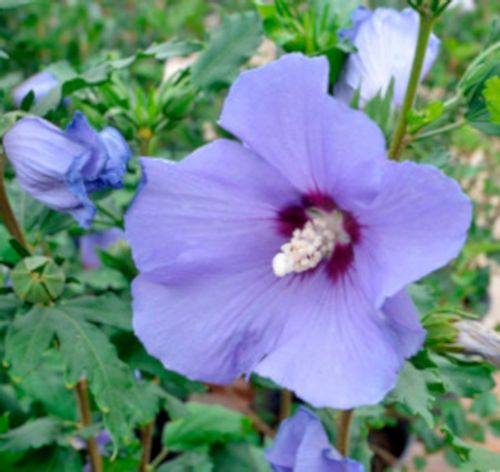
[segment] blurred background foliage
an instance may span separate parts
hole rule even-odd
[[[124,240],[98,251],[100,267],[84,268],[79,251],[79,238],[85,234],[69,217],[44,208],[18,189],[11,168],[6,169],[9,193],[15,211],[32,245],[45,255],[52,255],[65,273],[64,300],[54,309],[31,307],[13,294],[8,273],[24,256],[10,241],[4,226],[0,228],[0,353],[4,361],[0,376],[0,467],[2,471],[77,471],[86,463],[85,439],[101,436],[105,471],[145,470],[144,444],[152,442],[150,471],[268,471],[262,452],[290,404],[278,386],[259,378],[227,388],[198,384],[162,368],[158,361],[148,356],[130,329],[129,282],[136,272]],[[83,111],[95,127],[114,126],[126,136],[134,152],[123,190],[98,194],[99,213],[91,232],[123,226],[123,215],[140,180],[137,155],[152,155],[177,161],[208,141],[226,134],[215,125],[225,93],[241,69],[262,64],[284,51],[301,51],[311,55],[327,54],[331,64],[333,84],[352,45],[338,41],[337,30],[347,27],[357,0],[263,1],[131,0],[0,0],[0,135],[23,113],[36,113],[63,127],[76,109]],[[410,288],[430,332],[426,347],[406,367],[396,388],[381,405],[358,409],[354,420],[352,456],[372,470],[408,469],[483,471],[499,468],[500,456],[479,446],[486,441],[499,447],[500,419],[493,367],[479,359],[449,351],[457,332],[450,323],[466,314],[481,317],[491,328],[500,324],[500,168],[499,119],[492,111],[499,101],[498,79],[500,63],[496,53],[474,64],[479,55],[500,40],[497,1],[478,0],[476,10],[449,9],[437,24],[436,33],[442,40],[441,54],[422,88],[410,125],[411,135],[406,157],[436,165],[460,182],[475,202],[475,218],[465,250],[451,265]],[[61,84],[41,100],[26,97],[18,110],[12,101],[12,88],[41,70],[49,70]],[[88,381],[94,422],[83,427],[78,419],[75,386],[83,371]],[[389,135],[395,119],[388,106],[391,97],[377,97],[365,109]],[[319,412],[328,431],[335,437],[334,412]],[[370,5],[403,8],[406,2],[375,0]],[[444,462],[432,469],[435,456]]]

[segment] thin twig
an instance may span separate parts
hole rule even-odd
[[[143,448],[139,470],[139,472],[147,472],[149,463],[151,458],[152,443],[154,428],[154,420],[141,428],[141,441]]]
[[[337,449],[342,456],[346,457],[349,452],[350,434],[353,416],[354,416],[354,409],[344,410],[340,412],[338,424],[337,445]]]
[[[292,408],[293,396],[292,392],[286,389],[282,389],[280,399],[280,406],[279,417],[280,421],[282,421],[290,416]]]
[[[24,235],[17,221],[8,199],[4,181],[4,156],[0,154],[0,216],[6,228],[13,238],[24,248],[29,251]]]
[[[85,378],[79,380],[75,388],[80,419],[82,427],[89,427],[92,423],[90,404],[88,395],[87,382]],[[90,460],[92,472],[102,472],[103,468],[102,464],[102,460],[95,438],[91,437],[86,439],[87,450]]]

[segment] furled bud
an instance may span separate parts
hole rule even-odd
[[[21,260],[14,268],[10,274],[14,291],[19,298],[30,303],[37,304],[48,304],[57,298],[62,292],[64,287],[65,277],[63,270],[52,260],[46,257],[40,256],[33,256]]]

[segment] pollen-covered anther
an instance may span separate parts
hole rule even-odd
[[[281,277],[291,273],[300,273],[316,267],[320,264],[322,260],[330,258],[334,251],[336,243],[347,244],[350,242],[350,237],[344,228],[342,212],[336,210],[329,213],[317,210],[310,210],[311,219],[306,222],[302,229],[296,229],[294,230],[290,241],[281,246],[279,253],[275,255],[272,261],[273,271],[276,276]]]

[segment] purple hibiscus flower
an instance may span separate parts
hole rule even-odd
[[[221,139],[204,146],[178,164],[143,157],[144,182],[126,217],[126,233],[140,274],[133,283],[134,330],[151,355],[158,357],[166,367],[195,379],[216,383],[229,383],[241,374],[254,371],[281,384],[314,405],[344,408],[378,402],[394,385],[405,358],[417,352],[425,337],[416,311],[404,287],[445,264],[458,253],[465,240],[471,216],[471,204],[455,182],[433,166],[388,161],[382,131],[368,117],[327,95],[328,65],[326,58],[309,58],[293,53],[263,67],[243,73],[231,88],[219,123],[243,142]]]
[[[266,452],[267,459],[275,472],[363,472],[364,468],[361,464],[348,458],[343,458],[339,452],[330,445],[327,435],[318,417],[305,407],[300,407],[293,417],[287,419],[281,424],[271,449]]]
[[[109,230],[90,234],[80,237],[79,242],[80,256],[84,267],[88,270],[95,269],[101,266],[101,262],[96,249],[106,249],[121,240],[125,240],[124,232],[118,228],[113,228]]]
[[[48,71],[42,71],[32,76],[14,88],[12,92],[12,97],[15,105],[19,107],[22,103],[25,97],[32,91],[33,91],[35,102],[40,100],[45,95],[58,85],[59,83],[52,73]]]
[[[87,194],[101,189],[118,188],[122,187],[122,180],[131,152],[125,140],[116,129],[108,127],[99,132],[92,128],[83,114],[77,112],[64,132],[44,119],[33,116],[26,117],[17,122],[4,136],[3,141],[5,152],[13,166],[22,189],[52,209],[69,213],[84,227],[89,227],[96,211],[94,205]]]
[[[394,84],[393,106],[397,107],[402,104],[409,78],[416,46],[419,26],[419,16],[414,10],[409,8],[402,11],[386,8],[379,8],[372,12],[364,7],[360,7],[353,13],[353,25],[351,29],[342,31],[339,36],[348,38],[357,48],[357,53],[350,54],[335,89],[335,96],[348,103],[356,90],[360,88],[360,102],[362,106],[379,93],[385,94],[393,78]],[[421,80],[428,73],[438,54],[440,41],[433,33],[429,41],[422,71]]]

